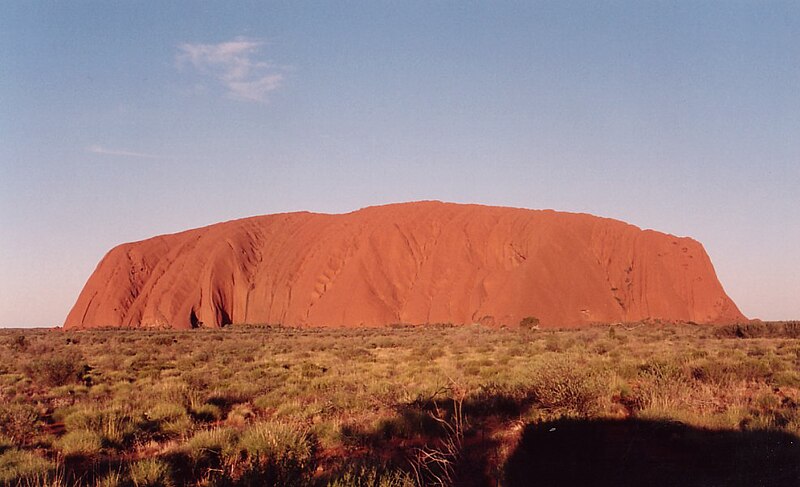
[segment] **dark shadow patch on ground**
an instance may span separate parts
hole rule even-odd
[[[422,442],[428,451],[446,451],[447,442],[454,439],[456,431],[460,432],[457,439],[459,447],[458,455],[448,458],[451,470],[450,475],[453,484],[465,487],[497,485],[499,452],[500,445],[493,437],[496,430],[501,430],[507,427],[506,423],[529,409],[535,400],[531,394],[518,391],[489,390],[467,397],[455,394],[456,398],[450,389],[443,389],[427,399],[423,397],[398,407],[396,416],[392,420],[405,427],[397,429],[415,434]],[[433,470],[434,477],[422,477],[425,484],[436,485],[437,472]],[[413,464],[415,448],[408,448],[405,453]]]
[[[788,433],[767,431],[708,430],[689,426],[678,422],[628,419],[615,420],[564,419],[527,425],[519,444],[506,465],[505,474],[508,486],[641,486],[800,486],[800,438]]]

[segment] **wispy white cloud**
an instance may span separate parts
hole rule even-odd
[[[187,63],[222,86],[230,97],[241,100],[264,103],[268,102],[268,94],[281,87],[284,79],[279,67],[259,59],[260,52],[263,42],[239,37],[231,41],[214,44],[195,44],[185,43],[178,46],[177,63],[181,66]]]
[[[90,153],[96,154],[116,156],[152,159],[162,159],[165,157],[157,155],[124,150],[109,149],[95,144],[86,147],[86,151]]]

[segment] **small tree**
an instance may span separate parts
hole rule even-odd
[[[26,351],[28,347],[29,343],[25,336],[21,334],[14,336],[11,340],[11,348],[17,351]]]
[[[527,316],[520,321],[520,328],[528,330],[539,330],[540,321],[538,318],[531,316]]]
[[[84,380],[90,369],[83,361],[81,355],[75,352],[50,355],[36,359],[26,366],[27,371],[33,380],[39,384],[51,387],[56,387],[78,382],[80,380]]]

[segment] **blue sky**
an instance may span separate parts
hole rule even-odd
[[[60,325],[99,259],[115,244],[245,216],[300,210],[343,212],[380,203],[427,199],[588,212],[702,241],[727,291],[749,317],[800,319],[800,3],[796,2],[351,2],[339,4],[316,2],[8,2],[0,19],[0,326]]]

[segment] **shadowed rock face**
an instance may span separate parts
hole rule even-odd
[[[86,284],[65,323],[65,328],[120,327],[213,327],[233,323],[263,323],[299,326],[376,326],[402,322],[415,324],[441,322],[516,325],[524,316],[538,316],[543,326],[575,326],[595,322],[635,321],[647,318],[705,323],[730,322],[745,319],[723,289],[700,242],[640,228],[619,221],[583,214],[433,202],[417,202],[368,208],[339,216],[304,212],[246,218],[114,247],[103,259]]]

